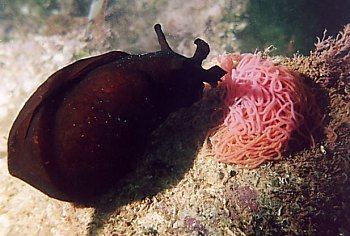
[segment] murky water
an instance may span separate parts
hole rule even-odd
[[[172,42],[181,53],[191,54],[193,50],[192,42],[194,37],[201,37],[208,40],[214,51],[222,53],[235,51],[250,52],[256,49],[262,50],[271,45],[276,46],[275,54],[284,55],[290,55],[296,52],[306,54],[311,50],[317,36],[322,36],[325,29],[332,35],[336,34],[350,19],[350,0],[326,0],[322,1],[314,0],[307,1],[301,0],[225,0],[215,1],[211,0],[169,1],[143,0],[139,1],[133,0],[30,0],[0,0],[0,40],[11,40],[16,33],[25,34],[30,32],[41,34],[59,34],[63,35],[82,27],[97,28],[98,33],[95,32],[95,43],[93,47],[100,47],[107,43],[111,47],[136,52],[144,52],[156,48],[152,27],[157,21],[164,26],[166,32],[172,36]],[[88,20],[93,26],[88,27]]]

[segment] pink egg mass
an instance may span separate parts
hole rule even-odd
[[[224,101],[225,105],[228,109],[223,124],[219,126],[210,138],[214,155],[220,162],[236,164],[241,167],[250,168],[255,168],[270,160],[278,160],[282,158],[282,152],[286,149],[291,136],[294,131],[301,133],[313,143],[313,139],[304,123],[304,117],[313,110],[310,105],[310,93],[297,74],[290,71],[285,66],[275,65],[270,61],[264,58],[259,54],[229,54],[218,57],[218,60],[221,67],[228,72],[223,78],[220,86],[225,89]]]

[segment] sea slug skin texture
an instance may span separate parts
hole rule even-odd
[[[138,56],[119,51],[114,51],[101,55],[77,61],[57,71],[46,80],[29,99],[21,110],[10,131],[8,143],[8,167],[10,174],[24,181],[48,195],[57,199],[74,202],[83,202],[104,192],[134,168],[137,161],[144,153],[148,137],[166,118],[169,114],[182,107],[189,106],[201,98],[205,81],[214,87],[226,72],[217,66],[206,70],[201,67],[202,61],[206,58],[210,51],[207,43],[200,39],[194,40],[197,47],[193,57],[187,58],[172,51],[167,42],[159,24],[154,27],[162,50]]]

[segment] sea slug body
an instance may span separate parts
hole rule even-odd
[[[197,48],[193,57],[187,58],[172,51],[167,42],[159,24],[155,26],[161,51],[140,55],[132,55],[119,51],[114,51],[98,56],[80,60],[57,71],[44,82],[30,98],[20,112],[11,129],[8,142],[8,166],[10,174],[21,179],[49,196],[62,200],[80,202],[103,192],[130,171],[144,152],[149,135],[164,121],[169,114],[184,106],[189,106],[200,99],[203,91],[203,81],[213,85],[226,73],[217,65],[207,70],[200,66],[209,53],[209,45],[199,38],[195,42]]]

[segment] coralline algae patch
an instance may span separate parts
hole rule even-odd
[[[291,139],[293,132],[297,132],[313,145],[314,141],[305,118],[305,116],[315,114],[315,103],[309,90],[303,83],[299,75],[290,71],[285,66],[277,66],[268,60],[263,58],[260,54],[229,54],[218,57],[218,60],[221,67],[225,69],[228,73],[224,76],[220,85],[224,89],[225,93],[223,98],[225,106],[229,108],[223,123],[214,133],[210,138],[214,155],[220,162],[237,164],[238,166],[248,168],[255,168],[270,160],[278,160],[282,158],[282,154]]]

